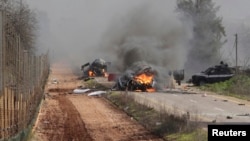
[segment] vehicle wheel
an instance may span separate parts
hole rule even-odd
[[[199,83],[199,86],[202,86],[206,84],[207,83],[203,80],[202,79]]]

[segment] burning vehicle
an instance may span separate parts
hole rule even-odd
[[[107,62],[104,60],[100,58],[97,59],[96,59],[90,64],[89,62],[81,66],[81,70],[83,71],[83,78],[84,78],[87,79],[85,78],[96,77],[106,77],[108,76],[107,69]]]
[[[147,92],[151,92],[155,91],[154,84],[155,86],[155,80],[154,78],[156,74],[156,71],[153,70],[151,66],[139,63],[137,63],[133,65],[129,69],[125,71],[125,73],[120,76],[116,81],[115,85],[113,86],[112,90],[119,90],[138,91]]]

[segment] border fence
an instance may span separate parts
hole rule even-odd
[[[37,56],[32,52],[25,49],[20,40],[20,36],[15,32],[14,28],[8,20],[10,18],[2,12],[0,12],[0,140],[7,140],[19,134],[25,130],[30,124],[36,115],[36,111],[44,95],[43,92],[44,88],[49,72],[49,62],[48,53],[38,56]]]

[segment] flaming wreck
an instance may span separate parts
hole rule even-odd
[[[125,90],[132,91],[151,92],[155,91],[155,86],[154,88],[155,83],[155,79],[156,71],[152,69],[152,67],[148,65],[144,64],[140,62],[141,63],[136,63],[133,65],[122,74],[116,81],[115,85],[113,86],[112,90],[120,90],[124,91]]]
[[[90,64],[91,63],[87,63],[81,66],[81,70],[83,71],[83,78],[85,79],[91,77],[106,77],[108,76],[107,69],[107,62],[104,60],[100,58],[96,59]]]

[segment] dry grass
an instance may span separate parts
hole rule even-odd
[[[162,108],[159,112],[150,107],[144,106],[147,104],[140,104],[136,102],[135,101],[133,96],[129,95],[125,92],[113,92],[107,95],[106,94],[106,98],[116,105],[116,106],[125,111],[128,115],[132,117],[136,120],[142,125],[156,135],[166,139],[173,134],[179,136],[175,139],[176,141],[178,137],[180,138],[186,135],[190,136],[192,136],[188,138],[197,138],[196,132],[199,131],[199,125],[198,121],[196,122],[189,122],[187,115],[175,115],[168,113],[166,109]],[[203,135],[197,140],[202,140],[206,138],[207,137]]]

